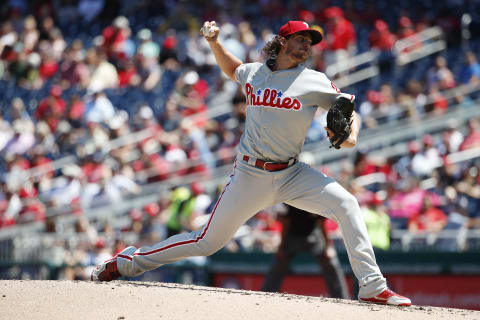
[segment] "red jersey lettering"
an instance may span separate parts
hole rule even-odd
[[[277,108],[281,108],[289,110],[291,109],[296,110],[300,110],[302,106],[301,102],[297,98],[293,98],[283,95],[283,93],[275,89],[265,88],[263,91],[263,98],[262,95],[262,90],[255,91],[254,87],[250,83],[246,83],[245,85],[246,101],[248,105],[253,106],[260,106]]]

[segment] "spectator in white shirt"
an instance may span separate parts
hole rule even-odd
[[[86,107],[86,112],[85,114],[87,123],[90,122],[101,123],[105,123],[114,116],[115,112],[114,106],[103,91],[99,91],[92,94],[91,100],[87,102]]]
[[[69,164],[62,169],[63,177],[59,179],[51,194],[51,199],[55,205],[59,206],[59,207],[71,205],[73,201],[80,198],[82,190],[82,186],[80,180],[83,175],[81,168],[74,164]]]
[[[4,148],[2,152],[6,154],[23,154],[27,152],[35,143],[35,138],[33,132],[34,128],[32,122],[26,122],[22,120],[15,120],[13,124],[14,134],[12,138],[8,141]]]

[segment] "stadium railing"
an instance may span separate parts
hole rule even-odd
[[[450,154],[446,157],[446,162],[450,164],[454,164],[478,158],[480,157],[480,147],[465,150]],[[387,179],[384,173],[378,172],[358,177],[354,179],[357,184],[364,187],[372,184],[379,183],[386,183]],[[437,184],[436,178],[429,178],[420,182],[420,187],[425,188],[429,188]],[[443,164],[435,164],[431,166],[437,168],[443,166]],[[392,156],[397,154],[389,154]]]
[[[446,49],[447,45],[444,39],[444,34],[441,28],[436,26],[424,30],[409,37],[399,40],[396,42],[393,50],[396,57],[396,63],[401,66],[435,53]]]
[[[392,52],[397,65],[402,66],[435,53],[446,49],[446,44],[441,27],[435,26],[422,31],[406,38],[396,41],[394,48]],[[326,74],[329,78],[334,79],[337,87],[344,88],[361,81],[369,79],[376,76],[380,73],[378,65],[378,59],[381,52],[372,49],[368,51],[331,65],[326,68]]]

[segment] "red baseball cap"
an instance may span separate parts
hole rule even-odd
[[[303,21],[289,21],[281,27],[279,33],[280,36],[286,37],[298,32],[304,31],[308,31],[310,34],[312,38],[312,45],[314,45],[320,42],[323,38],[322,33],[314,29],[311,29],[307,23]]]

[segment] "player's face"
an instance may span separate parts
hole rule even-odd
[[[285,51],[287,56],[292,60],[298,63],[305,61],[309,57],[311,45],[312,41],[311,36],[308,32],[300,32],[295,34],[289,38],[286,44]]]

